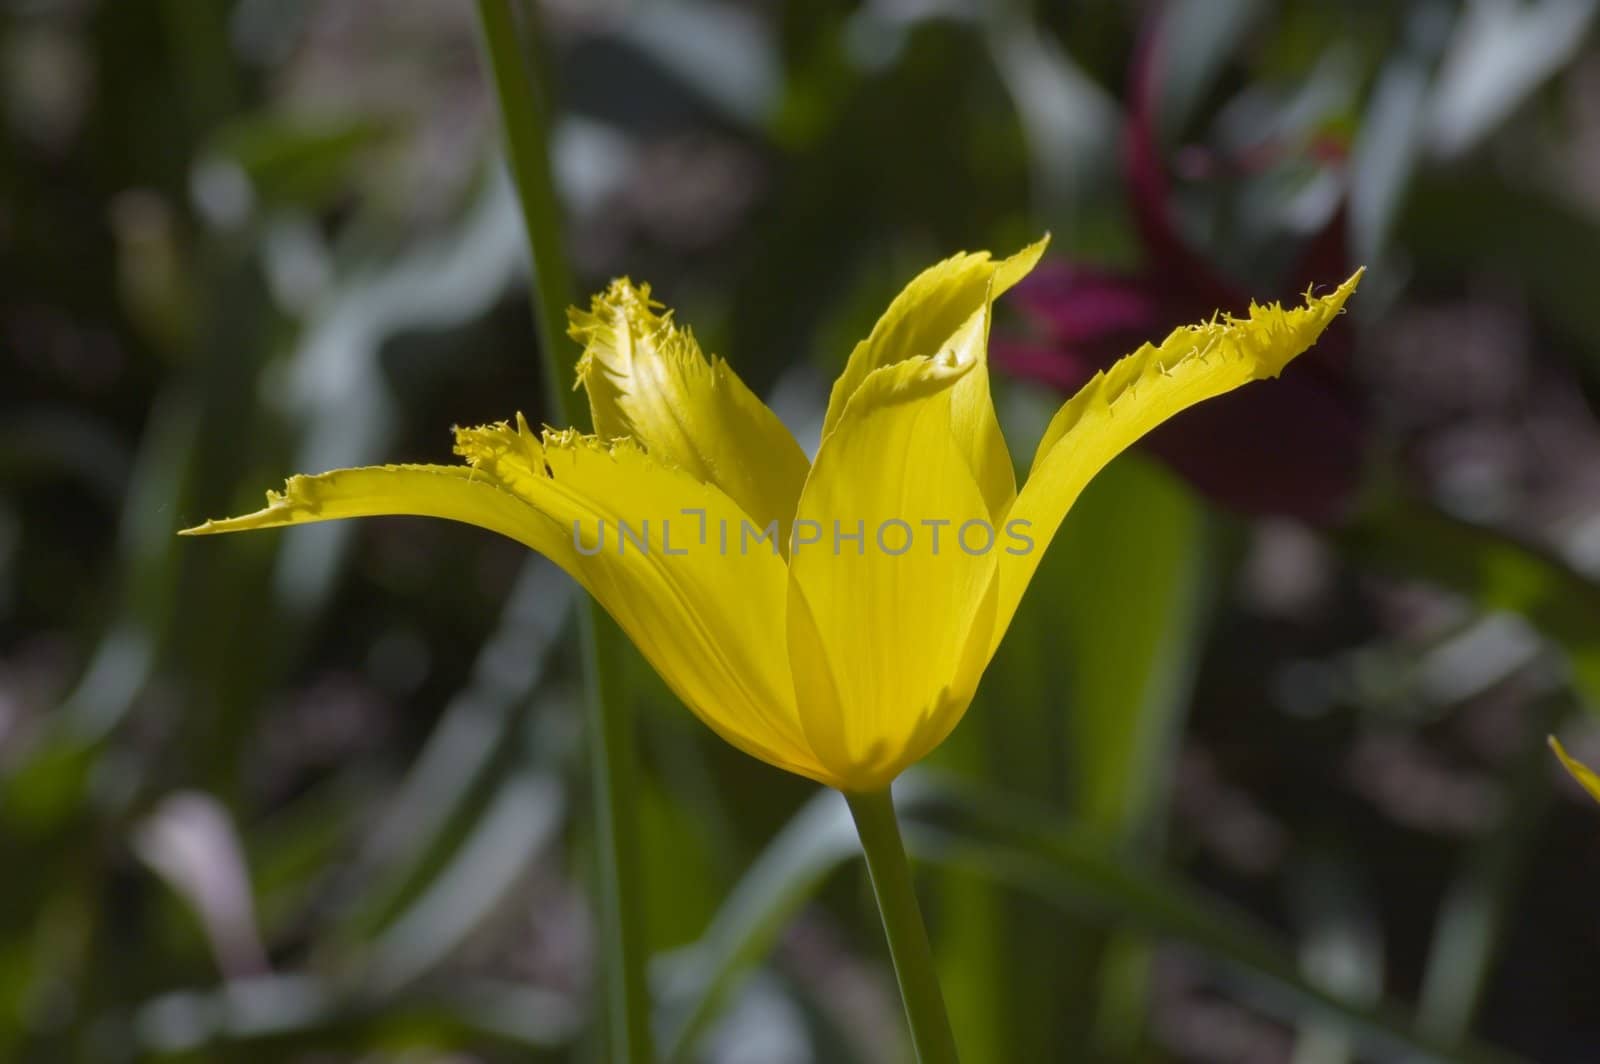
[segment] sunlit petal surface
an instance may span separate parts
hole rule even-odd
[[[1048,543],[1081,490],[1104,465],[1158,425],[1187,408],[1253,381],[1277,376],[1291,359],[1306,350],[1338,315],[1359,281],[1359,272],[1327,296],[1309,297],[1303,307],[1287,310],[1278,305],[1252,306],[1246,318],[1223,317],[1173,331],[1158,347],[1148,344],[1093,378],[1055,415],[1038,448],[1027,480],[1007,518],[1027,522],[1037,540],[1037,550],[1001,556],[998,643]],[[1261,447],[1272,447],[1272,440],[1261,440]]]
[[[770,764],[849,791],[877,791],[940,743],[961,719],[1048,542],[1085,484],[1111,459],[1156,426],[1194,404],[1277,372],[1311,344],[1340,311],[1359,277],[1295,310],[1253,306],[1247,318],[1222,317],[1174,332],[1159,346],[1146,345],[1088,383],[1052,420],[1019,495],[990,397],[986,353],[994,299],[1039,262],[1044,240],[1003,261],[983,253],[957,255],[922,273],[896,298],[835,384],[814,465],[778,420],[721,361],[709,361],[645,287],[619,280],[572,317],[572,335],[586,346],[577,379],[588,391],[597,434],[530,429],[525,420],[457,431],[462,467],[392,466],[296,477],[259,512],[190,529],[207,534],[377,514],[414,514],[463,521],[507,535],[552,559],[580,582],[617,621],[675,693],[721,737]]]
[[[1003,260],[993,260],[987,252],[958,254],[929,268],[907,285],[878,321],[869,337],[855,347],[843,372],[833,387],[824,423],[824,437],[838,424],[852,396],[874,370],[914,357],[931,357],[947,353],[976,364],[952,394],[951,413],[959,445],[981,489],[991,516],[1002,514],[1016,493],[1011,459],[996,418],[990,393],[987,360],[989,313],[992,303],[1035,267],[1048,244],[1048,237]]]
[[[565,568],[613,616],[675,693],[723,738],[757,757],[803,775],[821,776],[802,739],[791,692],[782,625],[787,572],[781,558],[765,547],[724,552],[715,547],[722,528],[737,532],[748,517],[719,490],[652,459],[633,442],[606,443],[570,432],[534,434],[520,418],[517,426],[499,425],[458,431],[457,450],[470,464],[463,467],[393,466],[293,477],[262,511],[188,530],[203,534],[381,514],[435,516],[475,524],[516,539]],[[707,531],[707,545],[697,543],[701,527]],[[624,539],[621,524],[636,536]]]
[[[787,530],[809,467],[805,454],[785,427],[720,357],[707,362],[691,332],[674,324],[672,313],[650,297],[650,287],[619,279],[592,299],[589,311],[570,310],[570,334],[586,348],[578,366],[578,382],[589,396],[595,432],[603,439],[629,437],[645,447],[658,461],[675,465],[697,479],[720,488],[759,525],[780,521],[779,544],[787,550]]]
[[[993,544],[982,541],[989,511],[949,426],[953,390],[976,369],[974,363],[916,358],[880,368],[869,375],[822,446],[801,500],[798,525],[812,521],[821,542],[796,548],[791,559],[792,586],[788,630],[797,694],[807,735],[822,762],[857,789],[879,788],[943,739],[970,701],[976,677],[958,674],[974,630],[986,641],[992,617]],[[967,533],[978,550],[965,552],[956,540],[967,521],[982,527]]]

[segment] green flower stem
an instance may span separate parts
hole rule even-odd
[[[499,107],[502,130],[531,253],[534,277],[531,293],[537,332],[542,351],[545,381],[553,402],[570,424],[588,424],[588,409],[581,395],[571,387],[575,371],[577,347],[565,337],[566,309],[574,296],[574,285],[565,252],[560,210],[555,193],[548,149],[548,132],[540,90],[526,61],[515,9],[522,6],[522,24],[536,37],[536,4],[519,5],[516,0],[478,0],[483,46]]]
[[[931,948],[917,899],[890,792],[886,790],[877,793],[845,795],[858,832],[878,904],[916,1055],[919,1064],[956,1064],[959,1058],[941,990],[938,983]]]
[[[622,673],[623,635],[585,598],[580,605],[594,796],[595,840],[598,853],[598,911],[608,1059],[619,1064],[644,1064],[652,1059],[645,963],[643,885],[635,809],[636,754],[626,706],[612,685]],[[534,278],[531,294],[549,401],[560,409],[565,424],[587,425],[588,413],[582,397],[569,386],[575,371],[576,346],[565,339],[565,311],[573,296],[573,283],[563,245],[561,218],[551,175],[545,115],[518,30],[518,21],[537,46],[536,5],[507,0],[478,0],[483,47],[500,110],[502,128],[530,248]]]

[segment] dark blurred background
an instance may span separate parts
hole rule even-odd
[[[965,723],[913,785],[947,797],[904,801],[954,1019],[969,1061],[1600,1060],[1600,820],[1543,748],[1547,732],[1600,762],[1600,81],[1593,0],[1322,0],[733,2],[546,0],[539,42],[570,251],[585,293],[621,272],[646,281],[814,447],[829,382],[892,294],[921,267],[964,247],[1007,253],[1049,229],[1048,263],[1004,304],[993,338],[1000,414],[1022,468],[1059,398],[1107,361],[1183,322],[1368,273],[1346,319],[1283,377],[1186,416],[1104,474],[1067,521]],[[399,518],[200,542],[175,529],[250,508],[287,473],[385,461],[449,461],[449,426],[545,412],[522,235],[466,0],[9,0],[0,13],[0,1059],[25,1062],[594,1060],[590,842],[572,589],[553,567],[475,529]],[[662,1041],[687,1061],[796,1063],[906,1060],[892,982],[847,823],[807,785],[722,746],[632,658],[620,685],[637,716],[652,966]]]

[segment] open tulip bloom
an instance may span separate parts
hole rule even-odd
[[[1298,308],[1252,306],[1247,317],[1217,316],[1142,347],[1090,381],[1053,417],[1020,491],[990,396],[987,350],[993,301],[1033,269],[1045,247],[1044,240],[1001,262],[984,253],[956,255],[912,280],[852,354],[831,393],[815,461],[724,361],[704,358],[692,335],[642,287],[620,279],[570,318],[570,335],[585,346],[576,382],[587,390],[595,433],[531,428],[523,419],[455,432],[462,465],[389,465],[291,477],[263,510],[186,530],[204,535],[384,514],[434,516],[474,524],[519,541],[562,567],[609,612],[684,704],[725,740],[751,755],[851,795],[880,901],[885,887],[869,835],[894,826],[862,820],[861,798],[882,795],[904,769],[933,750],[960,721],[1050,540],[1087,482],[1121,451],[1183,408],[1278,372],[1311,344],[1340,311],[1360,276]],[[941,1054],[927,1048],[913,1015],[913,1036],[925,1060]]]

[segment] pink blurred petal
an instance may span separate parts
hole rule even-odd
[[[1250,300],[1183,239],[1171,217],[1169,176],[1155,130],[1163,28],[1158,22],[1142,36],[1132,63],[1123,159],[1134,217],[1145,252],[1144,272],[1128,274],[1059,261],[1044,264],[1008,298],[1045,336],[1026,339],[996,336],[990,350],[997,367],[1071,395],[1097,372],[1138,347],[1217,310],[1243,313]],[[1144,445],[1202,492],[1225,507],[1253,515],[1290,515],[1316,522],[1338,521],[1356,494],[1363,463],[1364,415],[1348,376],[1349,327],[1338,322],[1284,378],[1256,384],[1186,412],[1148,437]],[[1349,273],[1343,208],[1308,245],[1293,274],[1296,293],[1337,283]],[[1261,145],[1245,165],[1262,165],[1278,156],[1281,145]],[[1193,154],[1189,164],[1217,165],[1209,155]],[[1317,144],[1319,151],[1332,152],[1338,145]]]
[[[1325,389],[1310,379],[1288,375],[1276,380],[1256,383],[1187,411],[1146,438],[1146,446],[1207,497],[1228,508],[1250,515],[1286,515],[1317,523],[1333,523],[1344,516],[1358,488],[1363,465],[1363,420],[1354,400]]]
[[[1058,391],[1070,394],[1087,382],[1100,367],[1094,359],[1076,357],[1068,350],[995,337],[991,342],[989,355],[992,363],[1014,376],[1038,382]]]
[[[230,980],[258,975],[270,970],[258,927],[243,845],[228,809],[209,794],[185,791],[166,796],[132,834],[133,851],[192,907],[208,940],[221,973]]]
[[[1053,339],[1067,346],[1093,341],[1111,334],[1148,334],[1158,329],[1163,315],[1162,298],[1146,280],[1058,262],[1044,264],[1013,291],[1012,303],[1046,329]]]

